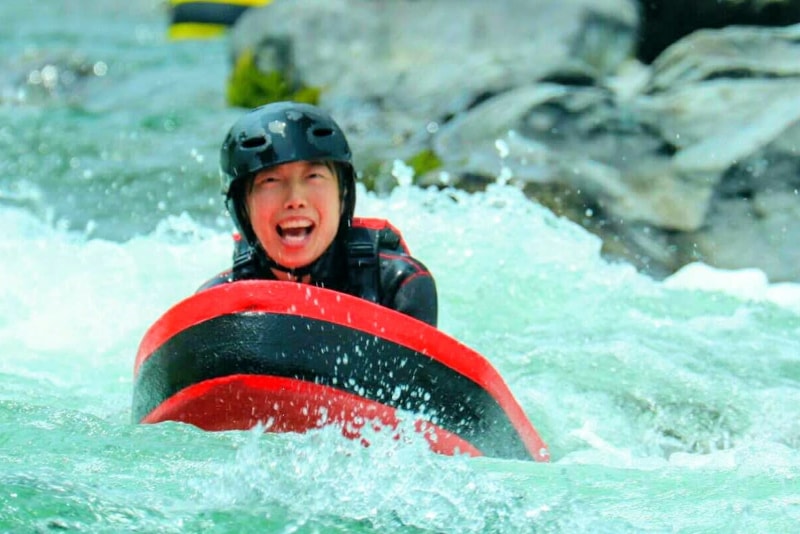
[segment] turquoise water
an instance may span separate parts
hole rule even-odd
[[[437,275],[441,301],[440,327],[493,361],[552,451],[551,464],[435,456],[419,441],[399,443],[377,434],[368,450],[329,429],[304,435],[266,435],[256,432],[205,433],[176,423],[141,427],[130,422],[133,359],[142,334],[161,313],[227,264],[230,254],[229,227],[217,195],[216,150],[225,130],[240,112],[224,106],[223,81],[228,71],[226,42],[170,43],[165,40],[166,18],[161,1],[66,1],[45,4],[4,2],[0,8],[0,258],[0,532],[723,532],[793,532],[800,521],[800,285],[769,285],[758,271],[722,272],[696,265],[661,283],[599,257],[600,243],[586,232],[525,199],[512,187],[497,185],[481,195],[399,188],[389,197],[378,198],[361,191],[357,214],[385,216],[402,228],[410,247]]]

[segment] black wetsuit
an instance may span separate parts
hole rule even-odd
[[[375,302],[435,326],[437,325],[437,293],[434,279],[426,267],[410,255],[406,246],[396,229],[387,222],[379,219],[355,219],[347,237],[335,241],[310,272],[311,284],[346,293]],[[247,254],[244,260],[235,260],[233,269],[222,272],[203,284],[197,291],[238,280],[255,279],[277,280],[261,250]],[[239,258],[243,257],[240,251]]]

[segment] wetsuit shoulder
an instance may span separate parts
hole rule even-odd
[[[209,288],[225,284],[233,281],[233,274],[231,269],[224,271],[219,273],[202,284],[195,292],[198,293]]]
[[[349,249],[350,253],[357,251],[361,259],[365,259],[365,251],[371,248],[373,257],[377,254],[378,271],[373,279],[378,288],[364,292],[369,283],[355,284],[359,289],[352,293],[371,301],[370,296],[375,296],[377,303],[436,326],[438,313],[437,293],[434,279],[425,265],[411,255],[410,251],[400,231],[387,220],[376,218],[354,218]],[[367,269],[359,261],[351,262],[350,269]],[[361,280],[369,280],[370,276],[362,277]]]
[[[438,297],[434,278],[425,265],[415,258],[402,252],[390,251],[381,251],[379,255],[381,294],[381,304],[416,318],[433,326],[437,326],[438,310]]]

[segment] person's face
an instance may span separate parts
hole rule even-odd
[[[282,164],[260,172],[256,176],[246,198],[246,205],[252,227],[258,239],[269,257],[287,268],[298,268],[308,265],[320,257],[332,242],[337,232],[341,213],[338,179],[333,171],[323,163],[302,161]]]

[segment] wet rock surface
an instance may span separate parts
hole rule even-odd
[[[478,189],[499,179],[519,185],[528,196],[601,236],[608,256],[622,258],[654,276],[666,276],[693,260],[728,269],[759,267],[774,281],[800,281],[800,88],[800,26],[732,26],[692,31],[667,47],[648,64],[637,59],[646,20],[654,15],[628,0],[582,1],[517,0],[408,2],[364,0],[277,0],[265,8],[249,11],[235,27],[231,43],[234,58],[250,52],[263,72],[281,72],[295,84],[319,89],[319,104],[330,110],[348,132],[360,168],[377,190],[392,187],[391,166],[396,159],[411,161],[423,153],[436,163],[416,170],[418,185]],[[785,2],[781,9],[790,13],[797,3]]]

